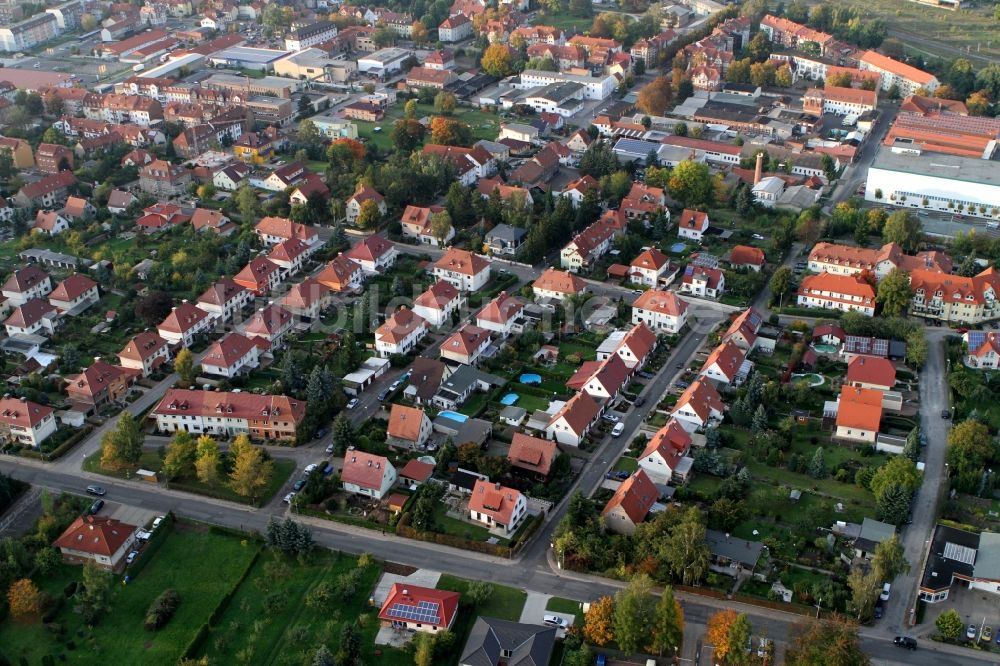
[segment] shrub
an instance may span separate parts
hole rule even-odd
[[[180,598],[177,592],[172,589],[167,589],[157,597],[147,612],[144,622],[145,630],[154,631],[166,625],[176,610],[180,602]]]

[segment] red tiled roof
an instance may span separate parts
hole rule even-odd
[[[399,477],[404,478],[411,479],[418,482],[423,482],[430,478],[434,470],[434,465],[415,459],[411,459],[406,464],[399,472]]]
[[[905,63],[900,62],[871,50],[862,54],[859,60],[861,62],[893,74],[922,86],[932,83],[936,79],[933,75]]]
[[[449,283],[443,280],[440,280],[431,286],[413,301],[415,306],[420,306],[436,310],[441,310],[445,309],[446,305],[459,297],[459,291]]]
[[[657,248],[653,247],[646,250],[632,260],[630,265],[634,268],[655,270],[657,271],[669,263],[669,258]]]
[[[30,264],[22,268],[16,270],[12,274],[2,286],[2,291],[18,293],[23,293],[33,288],[50,277],[50,276],[35,264]]]
[[[172,309],[171,313],[159,324],[158,329],[176,333],[183,333],[193,328],[200,322],[210,315],[209,313],[189,303],[182,303]]]
[[[707,213],[700,211],[696,211],[689,209],[684,209],[679,224],[680,228],[704,231],[708,225],[708,217]]]
[[[329,287],[312,277],[307,277],[300,283],[293,285],[285,295],[280,299],[278,304],[287,308],[303,310],[309,308],[331,291]]]
[[[621,484],[602,511],[603,516],[620,507],[634,525],[643,521],[651,508],[659,498],[659,491],[643,470],[638,470]]]
[[[880,390],[860,388],[844,385],[841,390],[838,412],[836,422],[837,426],[877,432],[880,426],[883,394]]]
[[[597,418],[599,411],[597,404],[590,396],[584,393],[576,393],[550,420],[550,425],[560,418],[565,418],[569,426],[576,435],[581,435],[586,429]]]
[[[88,515],[78,517],[62,534],[53,544],[54,547],[108,557],[114,555],[138,528],[109,517]]]
[[[382,340],[394,344],[398,343],[403,340],[415,330],[422,325],[426,324],[426,320],[421,317],[408,308],[402,307],[385,321],[375,332],[376,339]]]
[[[153,331],[143,331],[131,339],[118,355],[125,358],[141,362],[148,358],[168,344],[163,338]]]
[[[305,416],[306,402],[280,395],[262,395],[251,393],[222,392],[181,389],[169,389],[152,413],[157,414],[172,415],[212,416],[223,414],[228,418],[264,421],[286,419],[294,424],[300,423]]]
[[[222,338],[214,342],[207,350],[202,360],[202,364],[222,368],[229,368],[246,356],[255,345],[251,340],[236,332],[232,332]]]
[[[558,270],[554,268],[548,268],[541,276],[532,283],[532,286],[537,289],[555,292],[565,294],[576,294],[586,289],[586,284],[583,279],[570,272]]]
[[[516,318],[524,309],[524,304],[512,296],[503,291],[482,308],[476,316],[476,319],[490,322],[498,324],[504,324],[509,321]]]
[[[350,483],[360,487],[375,490],[380,490],[385,472],[390,466],[389,460],[383,456],[376,455],[355,449],[346,451],[341,476],[342,483]]]
[[[474,276],[485,270],[489,269],[490,265],[489,261],[471,252],[452,247],[448,249],[445,253],[438,261],[434,263],[434,268],[462,274],[468,276]]]
[[[364,239],[358,244],[345,253],[350,258],[359,261],[376,261],[381,257],[392,250],[394,245],[385,238],[379,235],[373,235]]]
[[[14,309],[10,316],[5,320],[4,325],[23,329],[30,327],[39,321],[48,313],[55,312],[56,308],[48,302],[39,298],[35,298],[26,302],[22,305]]]
[[[765,262],[765,255],[762,249],[744,245],[735,245],[730,253],[729,262],[732,265],[745,265],[762,266]]]
[[[678,462],[690,450],[692,439],[677,419],[672,418],[655,433],[640,456],[640,460],[647,458],[655,454],[659,454],[670,468],[674,469]]]
[[[483,344],[491,341],[490,332],[472,324],[466,324],[454,333],[441,344],[440,349],[441,353],[447,353],[456,354],[472,358]]]
[[[700,373],[706,373],[713,365],[717,364],[720,371],[731,381],[735,378],[745,358],[744,352],[731,341],[726,341],[717,346],[708,357],[702,367]]]
[[[92,397],[102,391],[109,385],[118,381],[122,378],[128,376],[134,376],[134,371],[110,364],[102,360],[97,360],[88,368],[78,375],[67,378],[67,391],[76,394],[81,394]]]
[[[697,379],[682,393],[675,405],[674,412],[682,407],[686,406],[696,413],[702,421],[707,421],[712,411],[723,413],[725,406],[718,392],[708,380]]]
[[[457,613],[460,597],[460,593],[422,587],[405,583],[393,583],[379,613],[379,619],[385,622],[397,621],[429,625],[445,630],[451,626]],[[423,602],[427,608],[433,607],[437,609],[432,620],[415,620],[412,614],[399,612],[417,607]]]
[[[468,502],[469,510],[492,517],[495,522],[504,526],[509,525],[518,502],[522,495],[518,490],[508,488],[484,479],[477,479]]]
[[[518,432],[514,434],[507,458],[512,466],[538,473],[544,476],[548,476],[554,459],[559,453],[556,442]]]
[[[688,306],[686,302],[682,300],[673,292],[652,289],[644,292],[633,304],[633,308],[651,311],[669,316],[679,317],[685,312]]]
[[[221,306],[238,297],[241,292],[247,292],[246,288],[235,283],[231,278],[226,277],[222,277],[200,295],[197,302],[210,305]]]
[[[419,439],[421,426],[425,417],[423,409],[393,403],[391,410],[386,434],[391,437],[414,442]]]
[[[851,384],[860,383],[882,386],[893,387],[896,379],[896,369],[894,363],[884,358],[862,355],[856,355],[849,361],[846,377],[846,381]]]
[[[33,428],[55,411],[51,408],[34,402],[16,398],[1,398],[0,403],[0,422],[8,427],[13,426],[24,428]]]
[[[56,287],[48,296],[50,301],[72,301],[97,286],[96,282],[87,276],[77,273],[73,273],[60,283]]]
[[[273,236],[287,239],[296,238],[305,242],[309,242],[318,235],[317,231],[307,225],[296,223],[286,218],[274,217],[264,217],[256,224],[255,229],[259,234]]]

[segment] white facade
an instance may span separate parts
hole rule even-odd
[[[553,83],[574,82],[584,86],[584,98],[590,100],[605,100],[616,90],[618,83],[614,76],[602,76],[596,77],[581,75],[567,74],[537,70],[524,70],[520,76],[520,84],[516,87],[523,89],[545,86]]]
[[[654,310],[648,310],[633,307],[631,323],[635,324],[644,323],[651,328],[654,332],[672,334],[678,333],[687,323],[687,312],[686,308],[681,310],[679,314],[670,314]]]
[[[461,291],[477,291],[483,287],[489,282],[491,270],[490,264],[487,260],[485,268],[476,273],[471,275],[466,273],[455,271],[451,271],[446,268],[435,266],[433,272],[434,278],[448,282]]]

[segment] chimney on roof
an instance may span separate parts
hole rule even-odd
[[[755,168],[753,185],[756,186],[760,182],[762,178],[763,162],[763,153],[758,153],[756,159],[756,163]]]

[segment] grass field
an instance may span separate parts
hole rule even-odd
[[[75,649],[55,643],[52,634],[40,624],[20,624],[7,620],[0,627],[0,644],[8,658],[17,659],[24,657],[29,664],[39,664],[47,654],[66,655],[63,663],[102,666],[109,664],[174,664],[187,644],[249,564],[257,547],[232,537],[178,526],[163,544],[149,565],[128,586],[122,586],[113,578],[110,609],[94,629],[84,629],[81,617],[72,611],[72,601],[68,601],[55,620],[65,628],[67,638],[75,642]],[[145,631],[142,626],[143,617],[153,600],[168,587],[178,592],[182,602],[167,626],[156,632]],[[41,586],[59,595],[68,582],[81,579],[81,567],[61,567],[56,574],[45,579]]]
[[[339,645],[339,632],[344,623],[359,619],[362,626],[362,657],[365,662],[400,666],[411,663],[411,658],[401,651],[382,648],[382,655],[374,657],[374,637],[378,627],[375,610],[368,606],[367,600],[380,573],[380,566],[373,564],[362,570],[353,595],[345,602],[336,601],[328,608],[310,608],[305,602],[308,592],[324,581],[336,584],[339,577],[358,568],[358,559],[322,550],[304,564],[293,558],[266,552],[256,563],[248,578],[240,587],[226,611],[211,630],[202,653],[212,663],[305,664],[318,645],[324,642],[333,653]]]
[[[358,136],[367,142],[383,150],[391,150],[393,146],[389,135],[395,122],[403,118],[404,111],[403,104],[394,105],[380,122],[373,122],[354,120],[358,130]],[[475,140],[484,139],[494,140],[497,136],[499,131],[499,117],[495,114],[467,107],[458,107],[450,117],[463,121],[469,125]],[[433,105],[418,104],[416,118],[438,115],[434,110]],[[428,132],[426,141],[430,141],[430,136]],[[382,128],[378,131],[374,131],[376,127]]]
[[[476,609],[476,615],[486,616],[515,621],[519,621],[527,596],[525,591],[493,583],[493,593],[486,602]],[[438,583],[437,588],[465,594],[471,582],[448,574],[443,574]]]
[[[992,17],[993,5],[985,3],[980,7],[953,11],[922,5],[904,0],[885,0],[875,3],[864,0],[833,0],[829,3],[834,9],[838,6],[852,6],[864,10],[867,16],[884,20],[889,28],[889,35],[897,37],[911,50],[922,54],[953,58],[959,56],[956,50],[972,49],[968,56],[977,70],[990,59],[1000,58],[1000,41],[997,24]]]
[[[584,621],[584,616],[580,602],[574,600],[557,597],[551,597],[546,604],[546,610],[561,613],[574,614],[575,620],[574,626],[582,628]]]

